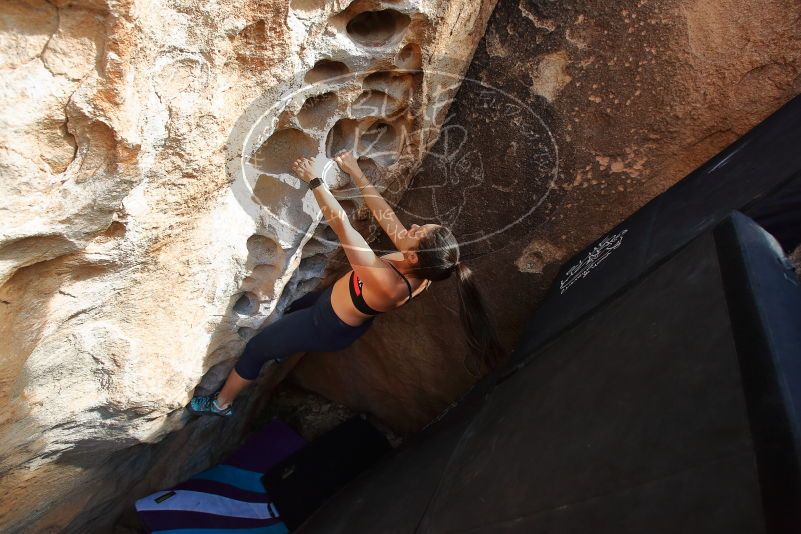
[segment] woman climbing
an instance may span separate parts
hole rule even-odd
[[[301,179],[309,184],[326,220],[339,239],[352,269],[329,287],[312,292],[292,303],[283,317],[267,327],[249,341],[221,390],[211,395],[193,397],[188,408],[195,414],[233,415],[232,403],[239,393],[257,378],[262,367],[268,360],[281,361],[296,352],[341,350],[348,346],[369,329],[376,315],[398,308],[409,301],[435,281],[445,280],[455,271],[459,277],[457,286],[460,305],[460,316],[471,350],[488,369],[497,365],[504,356],[481,296],[472,278],[472,271],[459,260],[459,245],[450,230],[438,224],[412,225],[407,229],[365,176],[351,151],[343,151],[336,155],[335,161],[358,187],[373,215],[399,251],[378,257],[364,239],[350,224],[346,213],[321,179],[315,176],[310,158],[300,158],[294,162],[292,170]]]

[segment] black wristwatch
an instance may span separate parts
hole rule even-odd
[[[316,177],[312,179],[308,182],[308,184],[310,189],[313,189],[323,184],[322,180],[320,178]]]

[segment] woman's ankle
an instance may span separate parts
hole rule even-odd
[[[223,401],[218,397],[214,399],[214,401],[215,405],[218,409],[223,410],[227,408],[231,405],[232,401]]]

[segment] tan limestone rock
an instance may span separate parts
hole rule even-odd
[[[181,478],[239,438],[236,424],[218,440],[209,440],[217,422],[188,423],[184,407],[201,379],[209,390],[219,384],[248,339],[266,323],[279,317],[287,303],[314,286],[336,246],[308,189],[288,173],[287,162],[304,153],[323,164],[333,149],[358,145],[381,186],[397,181],[399,197],[421,151],[434,139],[495,2],[355,1],[351,2],[146,0],[9,0],[0,4],[0,175],[0,399],[4,406],[0,435],[0,470],[3,474],[0,530],[100,530],[141,492]],[[394,105],[358,112],[357,99],[367,91],[371,104],[386,96]],[[352,213],[361,205],[343,197]],[[331,175],[332,184],[344,185],[343,177]],[[174,445],[196,441],[196,449]]]

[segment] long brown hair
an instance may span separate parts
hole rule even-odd
[[[457,288],[460,312],[460,318],[472,356],[490,370],[495,368],[505,359],[506,355],[499,341],[493,320],[484,299],[475,283],[472,270],[461,262],[459,244],[449,229],[440,225],[422,238],[417,249],[418,264],[411,270],[416,276],[434,281],[440,281],[449,278],[454,271],[457,273]]]

